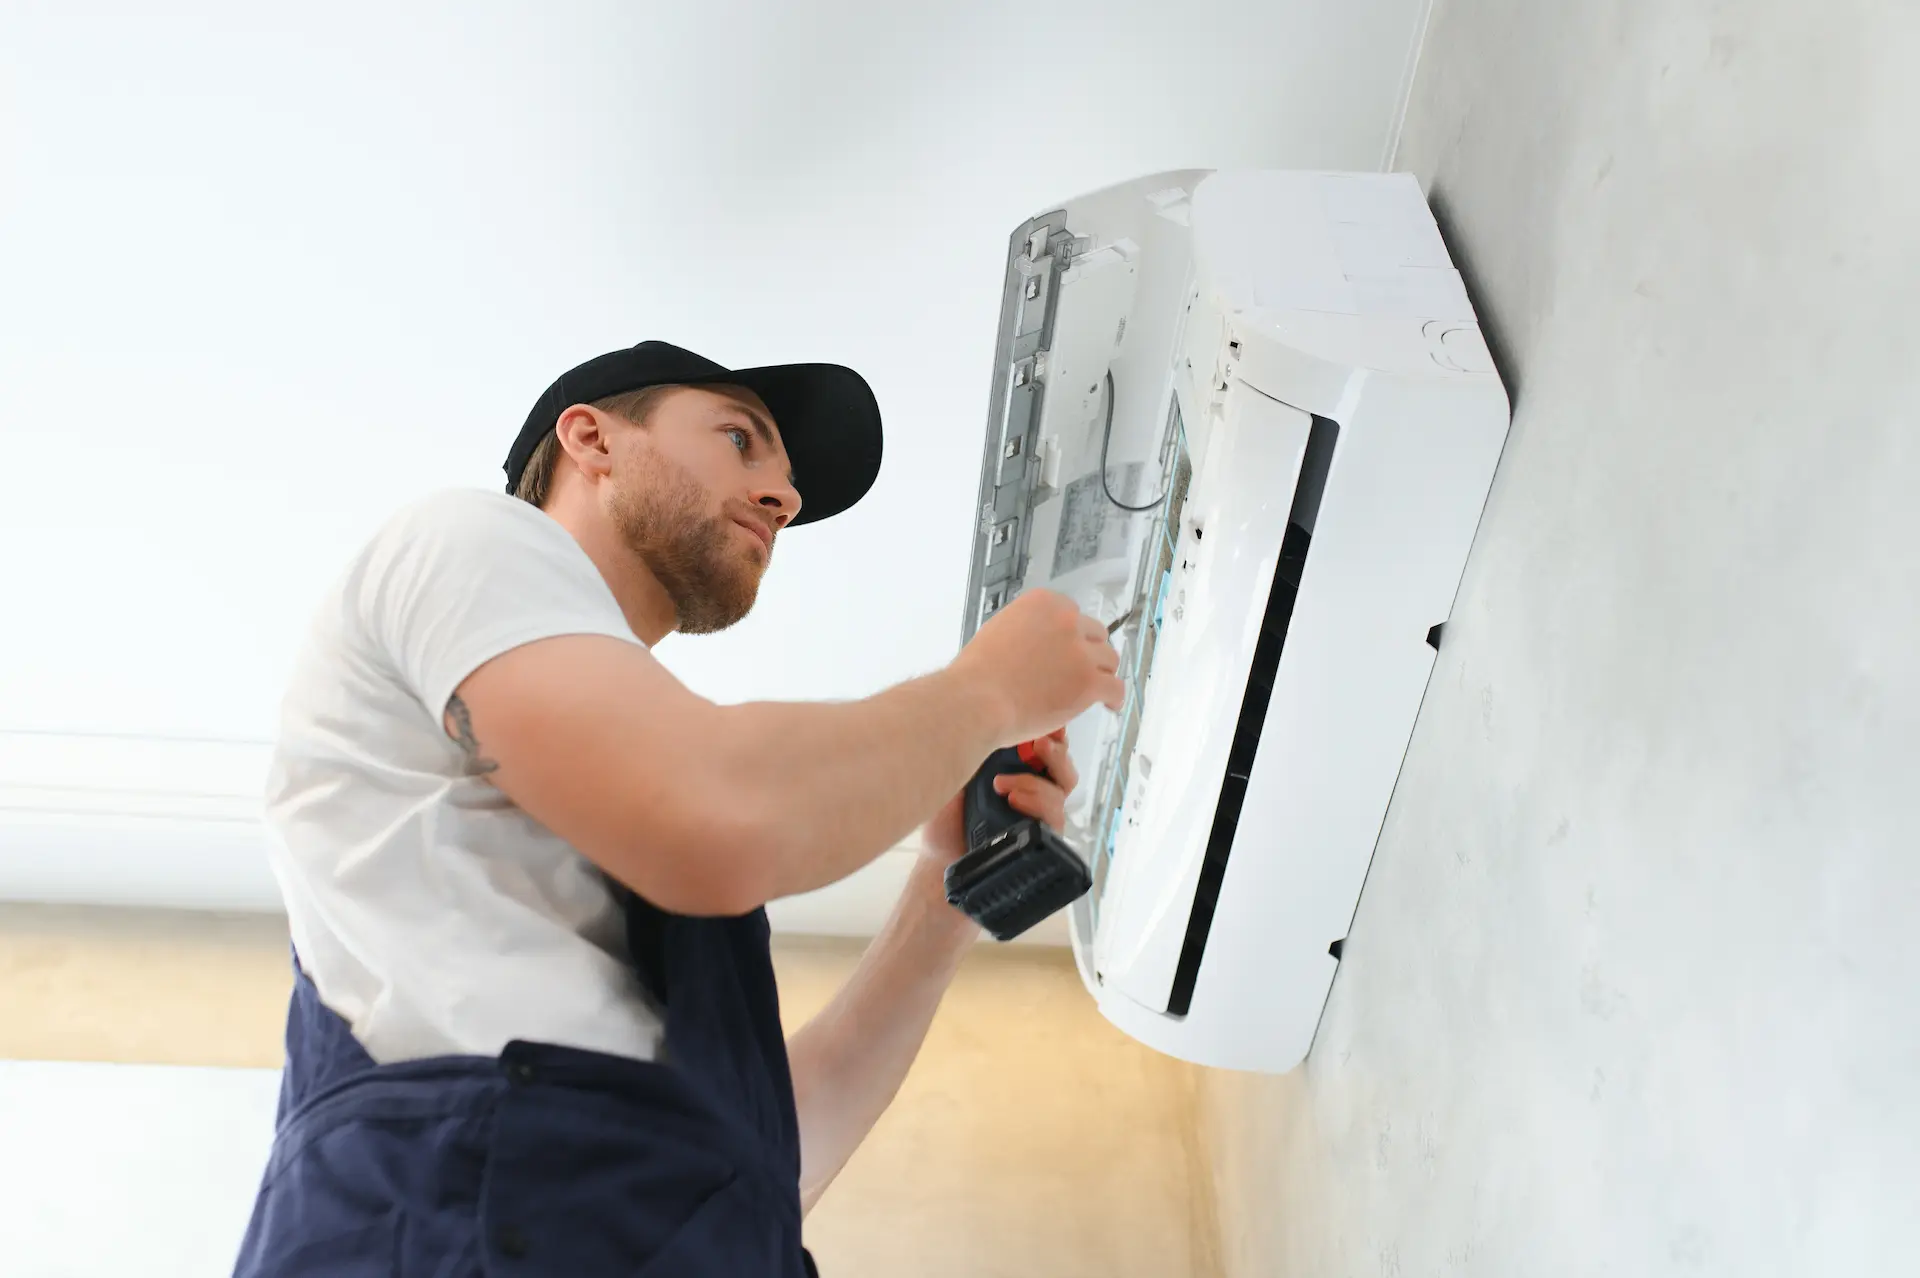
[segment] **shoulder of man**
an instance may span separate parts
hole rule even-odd
[[[475,488],[445,488],[416,498],[402,505],[379,529],[375,539],[413,534],[448,527],[458,528],[480,526],[515,527],[554,533],[565,533],[549,516],[529,503],[504,492]]]
[[[378,575],[409,565],[421,569],[442,560],[468,569],[523,548],[544,557],[584,555],[570,534],[542,510],[509,494],[481,489],[448,488],[411,500],[394,512],[370,535],[358,556],[360,572]],[[495,566],[511,566],[511,558]]]
[[[561,634],[601,634],[632,641],[632,632],[597,567],[565,528],[539,509],[506,493],[450,488],[408,502],[373,536],[348,577],[346,608],[354,626],[427,706],[442,708],[462,679],[492,657],[533,640]]]

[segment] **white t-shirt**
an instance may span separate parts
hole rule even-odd
[[[545,637],[596,633],[639,644],[598,570],[570,534],[543,512],[504,493],[444,492],[405,509],[375,536],[325,598],[298,659],[284,703],[266,798],[271,860],[284,897],[296,953],[324,1003],[343,1017],[377,1062],[450,1054],[496,1055],[509,1040],[525,1039],[652,1059],[661,1039],[661,1018],[629,969],[623,919],[600,870],[478,776],[443,728],[443,710],[464,677],[500,653]]]

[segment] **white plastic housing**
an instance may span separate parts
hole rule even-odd
[[[1011,588],[1048,584],[1106,617],[1136,614],[1117,637],[1130,661],[1155,627],[1132,749],[1114,715],[1095,710],[1069,729],[1083,768],[1125,754],[1124,788],[1079,794],[1070,836],[1100,863],[1096,891],[1073,908],[1071,933],[1081,972],[1105,1016],[1140,1041],[1177,1057],[1224,1068],[1287,1071],[1307,1055],[1338,964],[1328,946],[1346,936],[1435,656],[1428,634],[1447,617],[1507,433],[1509,406],[1463,288],[1416,182],[1406,175],[1222,172],[1157,175],[1072,202],[1050,218],[1076,241],[1071,267],[1059,274],[1049,347],[1067,353],[1057,385],[1043,351],[1030,473],[1002,466],[998,489],[984,480],[983,524],[1005,527],[1000,571]],[[1237,822],[1219,821],[1229,750],[1241,723],[1259,634],[1289,521],[1312,535],[1267,700]],[[1106,406],[1088,363],[1107,348],[1116,382],[1106,472],[1112,485],[1131,463],[1141,479],[1118,500],[1144,504],[1165,484],[1183,444],[1193,477],[1167,528],[1169,577],[1150,570],[1158,515],[1125,516],[1071,485],[1099,472]],[[969,593],[992,587],[983,548]],[[1217,899],[1204,908],[1210,844]],[[1107,860],[1100,831],[1115,830]]]

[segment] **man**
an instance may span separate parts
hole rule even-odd
[[[943,901],[942,871],[963,849],[958,791],[994,748],[1035,738],[1049,774],[998,781],[1014,807],[1058,825],[1076,776],[1059,728],[1097,701],[1118,709],[1124,695],[1104,629],[1059,596],[1034,592],[1007,606],[942,670],[856,703],[712,705],[678,683],[648,652],[668,632],[714,632],[744,617],[784,530],[847,509],[878,475],[881,419],[865,381],[836,365],[733,370],[661,342],[591,359],[563,376],[539,399],[506,461],[509,493],[447,492],[408,508],[375,537],[324,601],[288,689],[266,802],[275,863],[297,958],[279,1127],[237,1269],[242,1275],[507,1274],[796,1276],[813,1272],[799,1223],[895,1094],[975,929]],[[889,922],[835,1001],[783,1043],[763,904],[835,882],[925,824],[926,851]]]

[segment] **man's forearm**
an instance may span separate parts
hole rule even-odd
[[[917,860],[909,884],[884,928],[864,955],[850,980],[827,1006],[788,1041],[799,1119],[802,1153],[801,1190],[803,1208],[811,1208],[893,1100],[923,1042],[933,1016],[963,957],[979,935],[977,926],[946,904],[941,887],[942,869],[931,857]]]
[[[753,809],[732,814],[737,826],[753,832],[752,863],[765,876],[756,895],[767,900],[816,889],[845,877],[906,837],[965,782],[998,744],[1006,717],[990,693],[947,671],[908,682],[866,700],[835,705],[755,703],[723,708],[713,747],[726,753],[719,773],[753,780],[736,788],[739,800]]]

